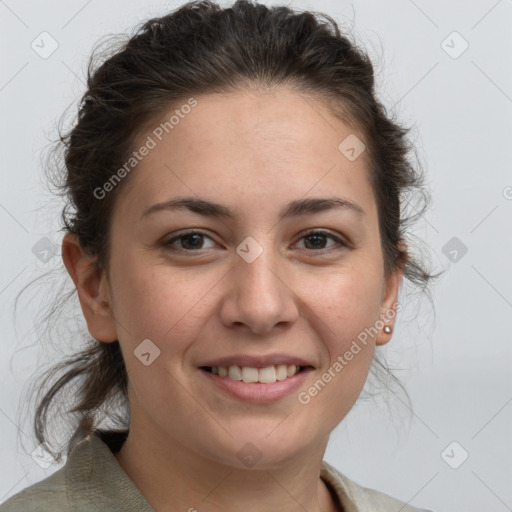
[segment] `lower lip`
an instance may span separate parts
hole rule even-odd
[[[242,381],[238,381],[225,377],[220,377],[217,375],[200,368],[199,372],[207,378],[221,390],[230,396],[242,401],[256,403],[271,403],[279,400],[297,390],[304,382],[312,368],[308,368],[291,377],[285,379],[274,383],[246,383]]]

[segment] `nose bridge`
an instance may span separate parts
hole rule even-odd
[[[239,258],[236,264],[236,279],[240,293],[250,295],[252,299],[256,299],[258,294],[270,301],[275,301],[281,294],[280,288],[282,284],[277,275],[279,266],[277,260],[270,237],[260,243],[249,237],[236,248]]]
[[[284,266],[280,264],[279,257],[275,252],[271,236],[264,241],[258,242],[254,239],[246,240],[239,245],[234,265],[234,273],[229,294],[223,308],[223,320],[231,324],[236,323],[243,323],[256,332],[266,332],[279,322],[291,322],[298,316],[294,302],[293,294],[285,284],[286,280],[282,274]]]

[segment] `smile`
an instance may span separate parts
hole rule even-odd
[[[214,367],[204,366],[198,368],[199,374],[208,379],[209,386],[204,389],[208,394],[210,389],[215,393],[219,391],[226,396],[245,402],[250,402],[256,404],[269,404],[280,400],[298,391],[298,389],[304,386],[310,372],[315,369],[311,366],[285,365],[266,366],[261,368],[240,366],[218,366]]]
[[[210,372],[215,375],[237,381],[242,381],[246,383],[260,383],[269,384],[284,380],[295,375],[306,368],[301,366],[281,364],[260,368],[245,366],[241,367],[236,365],[225,366],[203,367],[202,369]]]

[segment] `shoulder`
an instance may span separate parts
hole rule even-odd
[[[414,507],[389,495],[379,491],[362,486],[350,479],[328,463],[323,460],[322,467],[322,477],[334,490],[347,510],[358,512],[426,512],[432,512],[431,510]]]
[[[0,505],[0,512],[41,512],[51,510],[57,512],[62,512],[70,510],[70,506],[67,497],[65,477],[65,467],[58,470],[45,479],[30,486],[13,495]]]
[[[126,438],[127,431],[115,431],[111,432],[95,431],[93,435],[83,440],[73,450],[68,457],[64,466],[45,479],[22,490],[0,505],[0,512],[39,512],[51,510],[53,512],[88,512],[95,511],[102,512],[106,510],[129,512],[155,512],[118,463],[114,455],[116,447]]]

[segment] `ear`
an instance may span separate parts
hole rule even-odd
[[[392,335],[395,325],[397,313],[398,299],[400,287],[403,277],[403,270],[400,268],[396,268],[385,280],[383,288],[381,306],[381,311],[380,318],[383,324],[378,334],[375,339],[376,345],[383,345],[387,343],[391,340]],[[399,246],[402,251],[406,251],[406,246],[404,242],[400,242]],[[389,326],[391,330],[390,334],[384,331],[385,326]]]
[[[86,320],[89,332],[97,341],[109,342],[117,340],[117,334],[113,317],[110,307],[110,300],[108,290],[108,283],[105,270],[98,267],[93,259],[81,248],[76,236],[70,233],[66,233],[62,242],[62,256],[64,264],[74,283],[77,291],[82,311]]]

